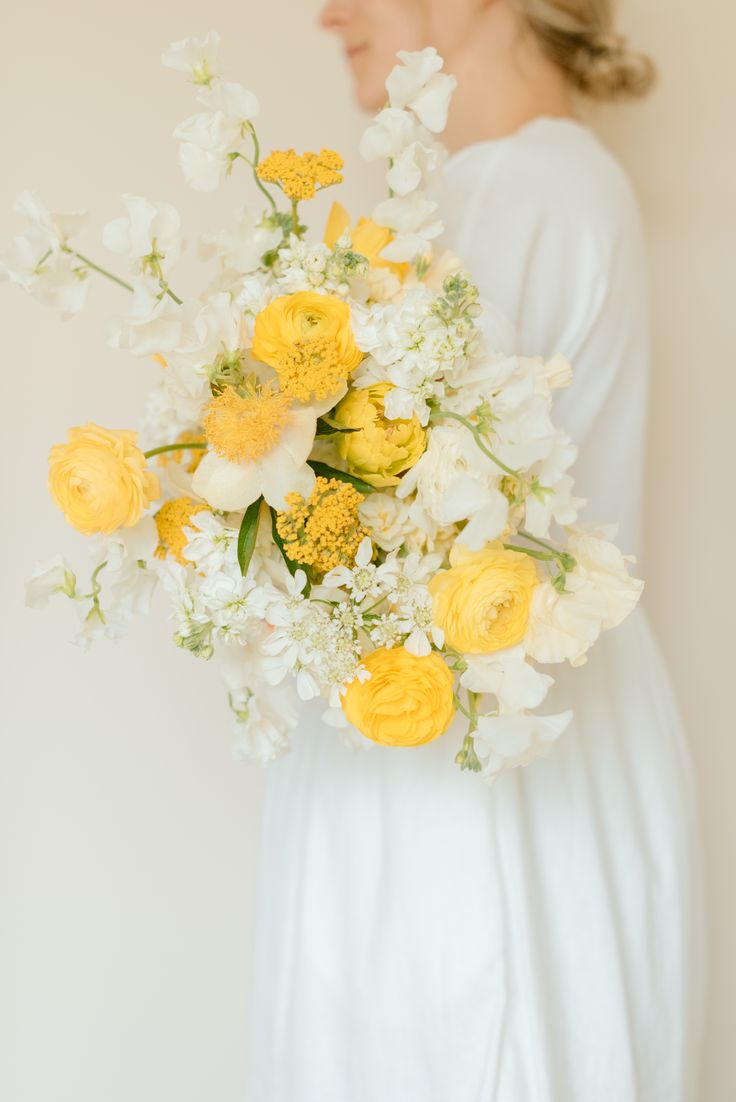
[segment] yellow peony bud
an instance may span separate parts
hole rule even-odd
[[[298,401],[309,402],[322,399],[343,389],[349,375],[359,364],[363,355],[355,343],[350,323],[350,310],[347,304],[337,296],[319,294],[315,292],[300,292],[275,299],[258,314],[255,320],[252,354],[255,358],[273,367],[277,374],[281,391]]]
[[[453,675],[436,652],[418,658],[403,647],[377,649],[365,657],[364,664],[371,674],[370,679],[362,682],[357,679],[350,684],[343,699],[343,710],[348,720],[366,737],[386,746],[416,746],[429,742],[443,734],[451,723],[455,713],[453,697]]]
[[[530,556],[492,544],[480,551],[471,551],[457,543],[450,554],[451,568],[436,575],[428,583],[433,599],[434,623],[444,630],[446,644],[462,653],[475,654],[489,653],[519,644],[526,633],[532,595],[539,579],[534,563]]]
[[[336,449],[349,466],[349,470],[377,488],[396,486],[400,480],[399,476],[417,463],[426,449],[426,433],[417,418],[389,420],[384,415],[383,399],[390,385],[385,383],[378,383],[365,388],[351,390],[339,404],[334,415],[334,421],[342,427],[359,430],[334,436]]]
[[[128,527],[136,524],[149,504],[160,496],[161,491],[156,475],[147,468],[145,456],[136,445],[137,433],[127,430],[108,430],[89,422],[82,426],[70,428],[67,443],[54,445],[49,452],[48,486],[53,500],[63,510],[67,522],[87,536],[99,532],[110,533],[121,527]]]

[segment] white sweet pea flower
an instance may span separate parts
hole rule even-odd
[[[108,222],[103,231],[103,243],[110,251],[126,257],[144,272],[150,271],[156,275],[155,265],[165,260],[170,264],[176,263],[181,251],[181,220],[177,211],[171,204],[164,202],[152,202],[141,197],[125,193],[122,197],[128,215]]]
[[[548,675],[541,673],[528,661],[523,647],[520,645],[485,655],[462,655],[467,667],[460,677],[460,684],[470,692],[495,695],[501,713],[514,713],[536,708],[543,702],[554,679]]]
[[[243,685],[230,687],[228,697],[233,716],[232,730],[234,734],[233,751],[236,757],[260,765],[266,765],[289,751],[291,734],[297,729],[299,712],[291,692],[283,685],[274,688],[261,682],[254,688]]]
[[[220,75],[219,58],[220,35],[211,29],[203,39],[190,37],[171,43],[167,50],[162,53],[161,60],[164,66],[189,74],[193,82],[198,85],[209,86],[213,80]]]
[[[203,259],[218,255],[224,268],[233,270],[241,276],[258,270],[263,256],[277,247],[282,240],[282,230],[278,227],[271,227],[261,212],[245,207],[239,211],[235,227],[230,231],[203,237],[200,253]]]
[[[543,664],[569,661],[572,666],[583,665],[587,660],[587,652],[599,636],[602,624],[608,614],[608,597],[573,571],[566,575],[566,592],[560,594],[548,580],[536,585],[532,598],[528,629],[522,645],[530,657]]]
[[[445,128],[450,100],[457,83],[454,77],[440,72],[444,62],[432,46],[416,52],[399,51],[397,55],[401,63],[393,69],[386,81],[390,105],[396,108],[407,108],[412,110],[423,125],[433,132],[440,132]]]
[[[29,221],[24,233],[15,237],[7,250],[0,258],[0,280],[7,280],[18,284],[31,294],[42,304],[56,310],[65,319],[80,311],[85,302],[89,284],[86,267],[73,253],[68,243],[69,237],[80,229],[86,220],[84,212],[66,215],[51,212],[34,192],[21,193],[13,208]]]
[[[624,556],[608,537],[616,536],[617,525],[598,527],[591,525],[580,526],[569,529],[567,549],[576,560],[575,575],[584,579],[606,600],[606,610],[601,622],[601,630],[607,630],[617,626],[628,616],[638,602],[644,586],[644,582],[629,575],[626,563],[636,561],[634,556]]]
[[[56,593],[61,593],[70,598],[76,597],[76,575],[61,554],[50,559],[37,563],[30,578],[25,586],[26,606],[33,608],[46,606],[50,596]]]
[[[376,206],[373,212],[373,220],[378,224],[392,229],[395,234],[394,238],[381,252],[382,258],[399,262],[412,260],[419,255],[429,251],[431,247],[430,242],[442,232],[443,226],[442,221],[434,217],[438,207],[437,203],[417,193],[392,197],[384,200]]]
[[[502,772],[527,765],[536,758],[546,755],[568,725],[572,717],[571,710],[554,715],[540,716],[525,713],[492,717],[480,717],[474,736],[475,751],[481,763],[481,776],[488,781],[494,781]]]
[[[158,282],[146,277],[141,277],[133,281],[133,294],[130,300],[130,308],[126,316],[110,323],[108,340],[109,346],[129,351],[136,356],[166,355],[181,342],[184,316],[180,308],[167,296],[161,296]]]
[[[174,135],[181,143],[179,151],[179,161],[187,183],[195,190],[214,191],[221,183],[231,162],[230,153],[235,151],[240,141],[240,124],[222,111],[211,112],[203,111],[190,116],[175,128]]]
[[[549,537],[552,520],[563,526],[573,525],[577,518],[579,508],[585,504],[585,499],[576,497],[572,492],[574,482],[573,477],[564,473],[573,463],[577,455],[577,449],[564,432],[558,432],[556,441],[547,457],[529,471],[537,483],[537,488],[530,493],[525,502],[525,527],[531,534],[540,538]]]
[[[359,148],[361,156],[368,161],[383,159],[392,160],[417,138],[418,127],[415,119],[408,111],[390,107],[379,111],[362,135]]]
[[[213,113],[220,113],[230,120],[236,123],[239,127],[255,118],[260,111],[260,104],[254,93],[238,82],[218,82],[213,86],[202,88],[197,95],[197,100]]]

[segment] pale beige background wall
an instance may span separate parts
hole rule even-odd
[[[115,288],[98,285],[83,317],[63,326],[23,295],[2,288],[3,428],[0,818],[3,840],[0,927],[0,1098],[12,1102],[242,1102],[253,867],[261,775],[230,761],[226,707],[210,670],[170,646],[162,608],[118,646],[103,645],[85,656],[65,642],[70,628],[66,607],[33,613],[23,607],[22,584],[35,560],[61,550],[82,562],[83,545],[48,502],[44,484],[46,448],[87,417],[115,426],[133,425],[152,372],[104,347],[105,320],[118,303]],[[686,712],[702,793],[711,901],[712,969],[703,1102],[729,1102],[736,1094],[730,1025],[736,1010],[733,776],[736,772],[732,710],[726,702],[733,688],[731,549],[735,544],[730,473],[734,465],[733,269],[735,164],[729,115],[736,100],[731,56],[736,17],[730,0],[675,6],[668,0],[630,0],[624,23],[660,59],[663,86],[647,105],[596,120],[631,172],[642,200],[651,250],[656,368],[651,424],[648,600]],[[315,0],[236,4],[232,0],[102,3],[89,0],[15,4],[3,32],[0,240],[12,233],[9,205],[23,187],[37,185],[56,209],[91,208],[95,232],[119,211],[116,196],[128,190],[177,203],[194,235],[207,224],[223,225],[242,194],[236,183],[214,198],[188,192],[179,175],[170,129],[192,109],[189,91],[176,75],[159,69],[158,52],[169,40],[215,26],[224,33],[229,70],[259,92],[265,107],[260,125],[267,144],[333,145],[353,164],[345,192],[354,208],[367,206],[378,180],[360,168],[356,148],[360,124],[336,48],[314,30]]]

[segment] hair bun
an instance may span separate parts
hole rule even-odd
[[[578,46],[572,57],[571,76],[576,87],[583,93],[597,99],[606,99],[621,96],[644,96],[656,81],[656,69],[651,59],[644,54],[630,49],[627,40],[621,35],[599,33],[590,35],[580,34]]]

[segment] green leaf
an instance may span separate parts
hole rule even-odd
[[[284,543],[277,529],[277,511],[270,506],[272,537],[275,544],[278,548],[291,575],[294,576],[298,569],[302,569],[308,577],[303,592],[305,596],[308,596],[311,589],[311,582],[308,571],[305,567],[291,559],[286,552]]]
[[[362,493],[367,494],[375,492],[376,488],[369,483],[355,476],[348,473],[332,467],[325,463],[313,460],[308,460],[308,464],[316,475],[329,479],[335,479],[349,483]]]
[[[237,556],[242,575],[246,574],[254,551],[258,530],[261,503],[263,499],[259,497],[245,511],[238,535],[237,548]]]
[[[333,435],[339,433],[353,433],[360,430],[358,429],[339,426],[332,423],[325,418],[321,417],[317,419],[316,435],[321,437]]]

